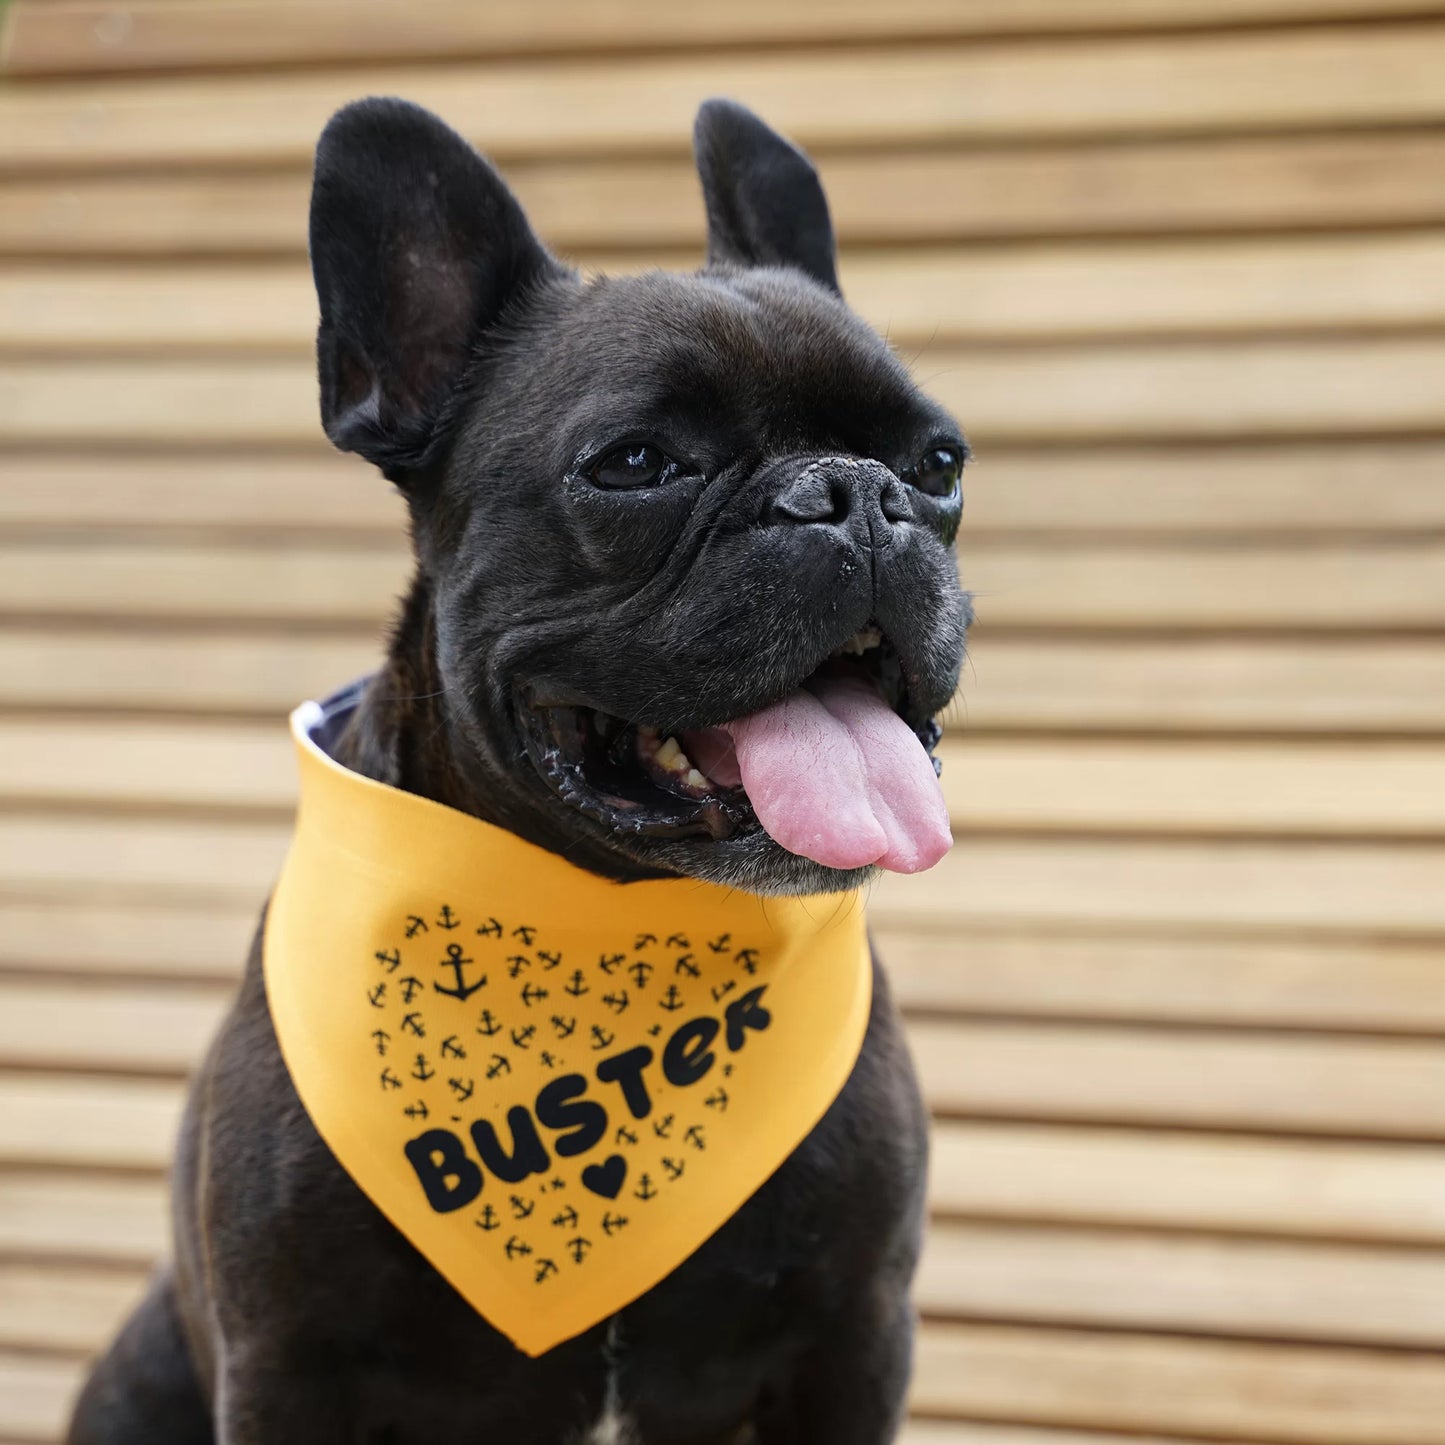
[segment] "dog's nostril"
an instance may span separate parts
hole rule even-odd
[[[912,520],[914,516],[913,504],[907,487],[898,479],[890,477],[881,490],[879,501],[884,518],[891,523],[899,523]]]
[[[794,479],[774,501],[773,510],[779,517],[801,523],[839,522],[845,519],[849,511],[849,492],[842,480],[823,471],[809,470]]]

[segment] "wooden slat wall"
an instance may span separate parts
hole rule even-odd
[[[323,447],[315,412],[304,222],[309,147],[334,105],[378,89],[429,102],[498,157],[552,244],[589,268],[691,263],[701,250],[701,210],[685,149],[692,110],[704,94],[737,93],[814,149],[835,205],[847,292],[963,416],[978,448],[960,554],[981,615],[945,758],[956,850],[932,875],[879,887],[874,910],[936,1117],[932,1234],[917,1293],[924,1318],[909,1445],[1445,1445],[1445,134],[1445,5],[1422,0],[746,0],[727,5],[486,0],[11,0],[0,51],[0,1445],[55,1441],[76,1383],[165,1247],[163,1178],[186,1076],[218,1019],[284,841],[292,784],[281,713],[368,667],[404,576],[400,509],[383,484]]]

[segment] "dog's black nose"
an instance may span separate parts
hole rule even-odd
[[[875,460],[850,457],[825,457],[808,465],[782,489],[771,505],[774,519],[804,524],[843,525],[851,522],[877,534],[885,534],[891,525],[913,520],[913,508],[906,486],[886,466]]]

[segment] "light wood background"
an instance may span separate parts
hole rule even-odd
[[[981,614],[944,773],[959,843],[932,875],[878,888],[875,908],[938,1122],[911,1445],[1445,1445],[1445,6],[1417,0],[607,0],[134,0],[13,0],[0,66],[0,1445],[55,1440],[76,1383],[164,1247],[163,1180],[184,1080],[223,1007],[285,836],[293,782],[282,712],[369,667],[405,572],[397,506],[382,482],[326,450],[317,424],[304,229],[308,153],[327,114],[353,96],[390,91],[430,104],[498,158],[551,243],[588,266],[690,263],[700,253],[701,211],[686,148],[695,103],[712,92],[739,96],[813,150],[833,198],[848,294],[962,415],[978,448],[960,553]]]

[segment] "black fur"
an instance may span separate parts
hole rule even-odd
[[[816,172],[806,156],[738,103],[714,98],[700,107],[694,130],[696,158],[703,185],[708,224],[708,260],[711,265],[794,266],[828,289],[838,293],[835,244],[826,198]]]
[[[784,694],[866,621],[876,620],[899,649],[911,721],[939,711],[956,683],[968,611],[951,556],[959,503],[906,488],[898,478],[925,449],[959,439],[956,423],[915,389],[901,365],[838,296],[826,202],[807,159],[739,106],[711,101],[698,116],[697,146],[709,221],[709,264],[701,273],[584,281],[548,255],[495,171],[435,118],[398,100],[348,106],[327,127],[318,151],[311,234],[322,319],[318,344],[323,424],[337,445],[366,455],[403,488],[411,508],[417,575],[387,655],[341,748],[352,768],[476,814],[615,879],[682,874],[773,892],[836,890],[862,881],[788,854],[757,831],[722,840],[625,837],[569,807],[529,763],[519,731],[519,687],[543,688],[669,732],[740,716]],[[912,1343],[909,1291],[924,1211],[925,1115],[883,976],[855,1073],[818,1128],[741,1212],[676,1272],[611,1322],[530,1361],[481,1320],[375,1210],[323,1146],[298,1101],[275,1044],[255,948],[239,998],[192,1090],[175,1174],[176,1258],[90,1381],[70,1432],[71,1445],[562,1445],[583,1441],[603,1411],[610,1377],[640,1445],[886,1445],[897,1428]],[[671,481],[640,491],[605,491],[588,479],[594,460],[616,442],[641,437],[679,461]]]

